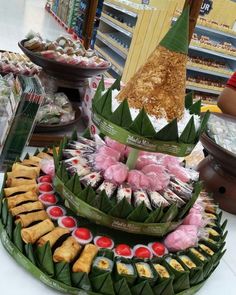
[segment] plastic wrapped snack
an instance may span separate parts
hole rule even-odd
[[[37,119],[38,124],[55,125],[56,125],[69,122],[74,120],[75,118],[75,112],[69,100],[65,94],[63,93],[56,93],[54,94],[48,94],[46,95],[44,103],[40,108],[38,112]]]

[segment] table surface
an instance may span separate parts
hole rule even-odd
[[[197,294],[202,295],[219,295],[224,293],[228,295],[236,295],[236,289],[235,285],[236,277],[236,256],[235,252],[236,238],[236,216],[223,211],[223,219],[228,219],[227,229],[228,231],[228,235],[226,239],[226,245],[227,251],[222,259],[220,264],[202,288]],[[40,295],[44,294],[51,295],[61,294],[48,287],[36,279],[29,273],[19,265],[17,263],[5,250],[0,242],[0,294],[7,295],[11,295],[15,294],[20,295]],[[3,174],[0,174],[0,185],[1,187]],[[29,147],[26,152],[30,152]]]

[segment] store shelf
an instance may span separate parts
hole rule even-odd
[[[67,33],[71,35],[73,39],[78,40],[79,37],[76,35],[73,29],[68,27],[68,25],[63,22],[53,11],[50,6],[50,5],[47,4],[45,7],[45,10],[50,13],[55,20],[64,28]]]
[[[108,36],[104,34],[99,31],[98,31],[97,35],[97,39],[99,39],[101,41],[113,50],[117,52],[122,58],[126,59],[128,52],[128,50],[127,50],[117,43],[118,42],[113,41],[113,39]]]
[[[103,12],[102,13],[101,15],[105,18],[117,25],[127,31],[133,34],[133,29],[134,28],[130,27],[124,23],[123,23],[116,19]]]
[[[113,53],[112,55],[112,52],[105,48],[104,47],[102,48],[98,47],[95,43],[95,49],[98,53],[100,55],[104,58],[111,62],[111,67],[117,74],[122,75],[123,70],[123,66],[118,62],[116,56],[115,58]]]
[[[211,101],[203,100],[201,101],[203,105],[217,105],[217,102],[215,101]]]
[[[104,1],[103,5],[105,5],[117,10],[132,17],[136,17],[138,16],[137,13],[131,11],[126,9],[123,7],[118,6],[112,3],[105,1]],[[131,7],[130,9],[132,9]]]
[[[197,24],[196,27],[196,29],[199,29],[207,32],[214,33],[214,34],[229,38],[236,39],[236,34],[233,34],[222,31],[219,28],[219,30],[205,26]],[[175,16],[172,20],[172,21],[176,21],[177,19]]]
[[[211,70],[204,69],[196,67],[191,65],[187,65],[187,70],[203,73],[211,75],[220,77],[224,78],[228,78],[232,75],[228,74],[225,74]]]
[[[208,88],[194,86],[192,85],[188,85],[187,83],[186,88],[186,89],[196,91],[207,93],[209,93],[219,95],[221,92],[221,90],[216,90]]]
[[[191,45],[190,44],[189,49],[205,53],[216,56],[231,60],[236,61],[236,55],[235,57],[230,55],[225,54],[215,51],[203,48],[199,46],[195,46]]]
[[[110,17],[106,15],[103,12],[102,15],[100,19],[102,21],[115,29],[120,32],[131,38],[132,37],[132,33],[128,31],[125,28],[124,30],[123,24]],[[120,23],[119,24],[119,25],[115,23],[116,22]],[[109,19],[107,18],[109,17]]]

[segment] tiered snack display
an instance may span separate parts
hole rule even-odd
[[[224,241],[227,233],[223,232],[227,223],[221,224],[221,214],[217,214],[217,208],[204,192],[201,197],[205,210],[202,215],[208,220],[204,231],[209,233],[209,238],[202,237],[199,242],[184,250],[176,252],[175,247],[179,246],[170,241],[170,236],[165,239],[165,245],[162,239],[154,236],[148,236],[129,234],[95,224],[74,214],[71,210],[65,207],[63,200],[54,190],[52,183],[52,176],[44,174],[40,167],[45,171],[45,162],[52,160],[52,150],[45,150],[41,152],[36,151],[34,156],[29,155],[21,162],[15,163],[5,176],[1,200],[1,218],[0,227],[2,243],[10,254],[33,275],[49,286],[67,294],[124,294],[193,294],[201,287],[217,266],[224,253]],[[74,189],[78,191],[78,183],[75,177],[66,182],[69,190],[74,183]],[[183,243],[194,237],[192,231],[194,227],[185,225],[189,228]],[[86,138],[78,138],[77,143],[85,142]],[[61,178],[69,177],[65,170],[62,176],[58,174]],[[57,152],[54,148],[54,155],[60,155],[62,148]],[[185,232],[179,227],[177,235]],[[65,190],[62,197],[69,197]],[[78,199],[82,193],[78,193]]]
[[[34,156],[27,155],[23,162],[17,161],[5,175],[4,186],[1,196],[1,238],[4,245],[11,255],[35,276],[51,287],[68,294],[144,295],[165,294],[193,294],[198,291],[217,266],[225,252],[226,222],[221,223],[221,214],[209,195],[203,191],[196,172],[182,167],[178,158],[172,156],[184,156],[189,154],[197,142],[207,123],[208,113],[201,119],[199,115],[201,104],[192,102],[192,96],[188,96],[184,99],[186,76],[189,12],[188,6],[178,20],[146,62],[120,92],[120,84],[118,80],[105,93],[102,79],[93,100],[94,121],[103,135],[109,135],[103,139],[98,136],[93,140],[73,134],[71,139],[64,139],[59,147],[52,150],[36,151]],[[52,177],[54,166],[56,177]]]

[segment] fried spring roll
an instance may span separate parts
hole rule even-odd
[[[34,179],[17,178],[8,178],[7,181],[7,186],[10,187],[16,187],[22,185],[28,185],[35,184],[36,186],[36,180]]]
[[[33,190],[37,191],[37,185],[35,184],[32,184],[28,185],[20,185],[15,187],[5,188],[4,191],[5,196],[8,197],[16,193],[22,193],[27,192]]]
[[[34,191],[30,191],[25,193],[16,195],[17,196],[9,197],[7,200],[7,204],[9,209],[13,208],[22,203],[28,201],[36,201],[38,200],[38,196],[36,192]]]
[[[35,162],[39,164],[42,160],[42,159],[36,156],[30,156],[29,159],[30,160]]]
[[[35,171],[37,175],[38,176],[40,172],[40,168],[38,167],[32,167],[24,166],[23,164],[19,163],[15,163],[14,165],[13,163],[12,170],[13,171],[26,170],[31,171]]]
[[[39,223],[28,228],[25,228],[21,230],[21,236],[23,240],[26,244],[29,243],[35,243],[40,237],[53,230],[54,229],[54,225],[50,219],[47,219]]]
[[[34,161],[29,159],[24,159],[26,160],[23,160],[21,164],[26,166],[33,167],[39,167],[39,162]]]
[[[52,230],[52,231],[45,235],[40,238],[37,242],[37,243],[39,246],[43,246],[45,244],[49,241],[51,247],[53,246],[60,237],[66,234],[68,234],[71,232],[68,229],[60,227],[56,227],[56,228]]]
[[[38,158],[45,159],[53,159],[51,158],[53,157],[48,154],[44,152],[41,152],[36,155]]]
[[[87,244],[84,248],[80,256],[76,262],[74,264],[72,270],[74,272],[86,272],[87,274],[90,272],[91,268],[92,262],[98,251],[98,247],[92,244]]]
[[[21,178],[34,179],[38,176],[37,175],[36,171],[32,170],[34,171],[26,170],[14,170],[16,171],[8,172],[7,174],[8,178]]]
[[[13,216],[14,216],[18,215],[22,213],[29,212],[36,210],[39,210],[44,208],[42,203],[39,201],[35,201],[37,202],[32,202],[20,205],[10,209],[11,210],[9,210],[12,215]]]
[[[47,219],[48,217],[48,216],[45,210],[39,210],[41,211],[34,212],[23,214],[18,215],[17,214],[15,223],[21,223],[23,229],[24,228],[28,226],[32,223],[37,221],[41,221]]]
[[[82,246],[76,241],[74,237],[71,236],[67,238],[60,247],[56,248],[56,249],[53,255],[53,261],[56,262],[67,262],[69,263],[74,260],[74,258],[78,255],[82,248]]]

